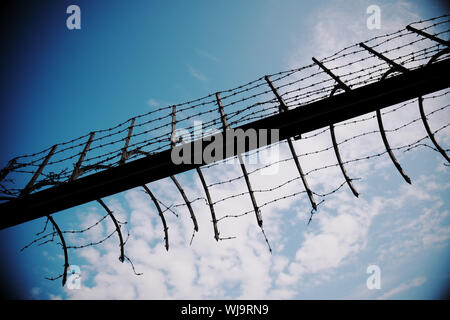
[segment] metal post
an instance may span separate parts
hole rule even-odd
[[[33,176],[24,189],[22,190],[21,195],[22,196],[29,194],[35,182],[42,172],[44,168],[47,164],[49,160],[55,151],[57,147],[57,145],[54,145],[41,164],[38,169],[34,174]]]
[[[135,118],[133,118],[132,117],[130,126],[129,128],[127,137],[125,141],[125,145],[123,149],[122,150],[122,154],[121,158],[119,162],[120,165],[124,164],[128,158],[128,154],[127,150],[132,134],[135,122]]]
[[[69,180],[70,181],[77,179],[78,177],[82,172],[82,170],[80,170],[81,165],[89,149],[94,137],[95,133],[96,132],[91,132],[88,140],[76,164],[72,174]]]
[[[176,142],[175,136],[176,128],[176,105],[173,105],[172,108],[172,115],[171,130],[171,134],[170,141],[172,149],[175,146]]]
[[[190,213],[190,215],[194,225],[194,229],[197,233],[199,231],[197,220],[195,215],[190,201],[186,195],[183,189],[174,175],[170,175],[171,180],[173,181],[182,196],[183,199]],[[171,149],[176,146],[175,145],[177,141],[175,137],[176,127],[176,105],[172,105],[172,115],[171,132],[171,136],[170,140],[171,144]]]

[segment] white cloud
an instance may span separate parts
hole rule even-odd
[[[147,100],[147,105],[151,107],[159,107],[160,105],[160,103],[158,102],[159,101],[153,98],[151,98]]]
[[[200,49],[197,49],[195,50],[197,54],[198,55],[207,59],[213,62],[220,62],[220,59],[208,52],[204,50]]]
[[[377,299],[382,300],[384,300],[389,299],[394,296],[398,295],[398,294],[403,292],[412,288],[421,286],[425,283],[427,279],[424,277],[419,277],[407,282],[403,283],[384,294]]]
[[[208,78],[203,74],[199,71],[190,65],[187,65],[188,70],[190,75],[196,79],[202,81],[208,81]]]
[[[32,287],[34,288],[31,288],[30,292],[32,296],[32,297],[37,299],[42,291],[41,288],[37,287]]]

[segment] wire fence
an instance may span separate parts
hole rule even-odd
[[[353,89],[382,80],[392,69],[399,72],[401,68],[412,70],[424,67],[431,60],[438,61],[445,58],[446,45],[407,29],[403,29],[392,33],[370,39],[363,43],[350,46],[307,66],[280,72],[262,77],[238,87],[172,106],[162,107],[123,122],[111,128],[94,131],[78,138],[54,146],[33,154],[16,157],[0,173],[0,195],[4,201],[71,181],[79,177],[121,165],[127,162],[169,149],[181,142],[177,137],[175,128],[182,128],[186,134],[181,138],[194,140],[203,138],[215,130],[220,132],[224,126],[235,127],[288,110],[299,108],[312,102],[328,98],[340,85]],[[240,155],[203,166],[197,170],[204,189],[204,195],[187,194],[175,176],[170,176],[182,196],[183,202],[166,205],[146,186],[142,186],[153,202],[163,225],[165,247],[169,251],[169,236],[167,224],[164,214],[168,211],[178,216],[175,210],[183,207],[189,210],[194,229],[191,242],[199,228],[192,205],[196,201],[203,202],[210,210],[216,240],[228,240],[235,237],[220,237],[220,225],[224,220],[233,219],[255,213],[269,250],[272,250],[264,230],[261,212],[273,204],[290,198],[308,196],[312,206],[310,220],[326,198],[348,186],[355,196],[359,195],[353,183],[360,178],[351,178],[346,170],[347,166],[368,161],[388,155],[399,172],[409,182],[395,155],[407,153],[420,148],[425,148],[442,154],[448,162],[447,150],[438,144],[436,137],[448,129],[448,99],[450,90],[446,89],[387,108],[372,115],[366,115],[311,132],[302,136],[300,141],[303,146],[318,138],[322,142],[297,154],[298,142],[289,139]],[[127,222],[119,222],[102,200],[97,199],[107,213],[92,225],[81,230],[61,230],[49,215],[43,231],[37,234],[37,238],[22,249],[53,242],[58,237],[65,254],[64,272],[51,280],[62,278],[65,285],[69,250],[101,244],[116,234],[120,240],[120,262],[129,261],[134,271],[138,275],[129,257],[124,254],[124,248],[128,238],[124,241],[121,227]],[[115,227],[113,231],[102,239],[79,245],[67,245],[63,235],[84,233],[100,225],[109,217]],[[283,164],[296,166],[298,172],[278,181],[275,186],[254,188],[259,174],[264,171]],[[449,32],[449,14],[411,24],[416,29],[438,38],[447,39]],[[313,175],[333,168],[341,170],[343,177],[341,183],[318,190],[315,184],[310,185],[308,181]],[[340,148],[352,144],[357,144],[374,135],[381,135],[384,145],[384,150],[371,149],[365,154],[349,153],[341,154]],[[253,166],[243,162],[242,158],[262,157],[268,149],[275,147],[289,150],[283,158],[269,161],[263,165]],[[240,164],[242,172],[227,178],[208,173],[208,182],[202,174],[231,161]],[[404,118],[391,128],[385,128],[382,119],[413,108],[417,110],[418,105],[421,111],[420,116]],[[427,134],[416,135],[412,141],[402,139],[391,146],[388,139],[407,131],[422,121]],[[231,199],[251,198],[248,210],[237,212],[229,208],[225,211],[216,209]],[[245,191],[228,186],[244,180],[246,187]],[[328,163],[307,160],[327,154]],[[431,130],[429,122],[438,119],[439,126]],[[228,188],[232,193],[215,192],[219,188]],[[345,130],[359,125],[360,131]],[[52,226],[52,231],[45,233],[49,222]],[[350,133],[347,137],[338,136],[335,131],[339,134]],[[28,184],[19,186],[16,181],[21,181]],[[294,192],[288,187],[297,184]],[[375,50],[377,54],[368,51],[365,47]],[[306,162],[310,163],[308,168],[301,166]],[[328,156],[328,152],[334,152],[335,156]],[[378,128],[372,124],[378,120]],[[222,196],[213,199],[218,193]],[[330,136],[331,140],[323,138]]]

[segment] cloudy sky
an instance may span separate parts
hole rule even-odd
[[[169,228],[170,250],[165,252],[163,228],[154,205],[140,187],[104,199],[120,221],[128,221],[123,230],[130,235],[125,248],[139,275],[135,275],[129,262],[120,263],[118,241],[116,235],[97,246],[70,251],[70,263],[81,269],[81,288],[71,290],[44,278],[60,275],[64,261],[60,245],[48,244],[19,251],[43,228],[45,218],[0,231],[2,260],[0,266],[4,294],[10,297],[38,299],[437,299],[446,294],[450,280],[448,272],[450,260],[449,172],[441,155],[427,148],[417,148],[409,152],[397,151],[396,155],[413,182],[411,186],[404,182],[386,155],[369,160],[348,164],[347,169],[361,195],[356,199],[345,185],[324,200],[308,226],[311,208],[304,194],[263,207],[264,228],[273,250],[271,255],[253,214],[220,221],[221,236],[237,238],[215,242],[208,207],[202,200],[192,203],[200,226],[191,243],[193,228],[186,207],[176,207],[177,217],[169,211],[164,212]],[[107,128],[126,119],[159,107],[188,100],[240,85],[263,75],[311,64],[311,56],[323,58],[349,45],[404,28],[408,23],[445,14],[448,10],[439,1],[265,1],[215,1],[167,2],[139,1],[132,8],[123,1],[78,1],[82,14],[82,30],[68,31],[65,26],[66,8],[72,1],[39,2],[27,13],[15,8],[9,19],[11,33],[4,59],[6,67],[2,70],[1,145],[1,164],[17,155],[39,151],[57,142],[69,140],[95,129]],[[95,224],[105,213],[97,203],[89,203],[55,214],[54,218],[64,230],[83,229]],[[297,174],[293,160],[252,175],[253,189],[265,189],[281,184]],[[379,133],[366,135],[341,145],[342,158],[349,159],[385,151]],[[318,193],[327,193],[342,184],[343,177],[336,166],[307,175],[312,189]],[[412,102],[397,111],[385,115],[385,125],[391,131],[419,117],[417,103]],[[66,238],[72,246],[101,240],[115,229],[112,222],[107,219],[88,232]],[[147,184],[164,204],[172,205],[183,201],[170,178]],[[426,134],[421,122],[417,121],[388,136],[393,146],[411,143]],[[239,165],[221,164],[203,170],[208,183],[230,179],[241,174]],[[296,149],[308,153],[331,145],[329,133],[313,134],[295,142]],[[219,216],[238,214],[251,209],[250,199],[236,197],[215,206]],[[377,128],[375,118],[367,121],[337,127],[338,140],[342,140]],[[204,196],[201,182],[193,171],[176,176],[191,199]],[[301,162],[305,172],[336,162],[332,149],[318,155],[302,157]],[[245,182],[241,180],[211,187],[213,198],[218,199],[246,190]],[[258,203],[304,190],[298,180],[272,192],[255,194]],[[368,30],[366,8],[375,3],[381,10],[381,29]],[[366,284],[370,264],[380,268],[381,289],[369,290]],[[448,108],[429,116],[430,126],[435,129],[447,123],[450,116]],[[449,103],[449,95],[442,91],[440,98],[424,100],[428,113]],[[450,133],[447,128],[435,136],[444,147],[450,146]],[[280,159],[290,157],[289,148],[282,142],[277,154]]]

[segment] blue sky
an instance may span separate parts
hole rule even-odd
[[[323,57],[348,45],[401,28],[410,22],[446,13],[443,5],[436,1],[293,1],[158,1],[135,1],[132,6],[124,1],[38,1],[31,3],[32,10],[18,10],[9,20],[8,44],[2,59],[0,127],[0,166],[14,156],[39,151],[51,145],[83,135],[92,130],[110,127],[131,117],[165,105],[181,102],[240,85],[263,75],[308,64],[312,56]],[[116,238],[97,247],[71,252],[71,264],[81,265],[82,290],[62,289],[59,281],[47,281],[44,277],[60,274],[62,264],[60,248],[54,245],[34,247],[19,254],[20,248],[33,239],[45,221],[41,219],[1,231],[2,273],[5,295],[31,299],[72,298],[226,298],[361,299],[392,298],[396,299],[439,298],[448,285],[450,225],[448,171],[437,154],[424,150],[399,157],[414,182],[413,186],[405,186],[386,158],[353,169],[365,179],[357,183],[363,194],[360,200],[354,198],[344,189],[329,200],[310,225],[306,225],[309,212],[306,199],[292,200],[266,213],[268,234],[275,251],[269,256],[251,217],[242,219],[238,226],[228,225],[223,229],[238,234],[238,240],[216,243],[212,239],[206,208],[198,203],[196,210],[200,212],[201,230],[190,247],[189,219],[168,218],[173,236],[173,248],[166,254],[161,241],[160,226],[153,206],[140,190],[136,189],[105,199],[129,224],[131,236],[127,249],[142,277],[133,275],[130,265],[118,262]],[[88,226],[103,213],[96,203],[91,203],[56,214],[55,219],[66,229]],[[67,6],[76,3],[81,7],[82,30],[69,31],[65,26]],[[366,267],[371,264],[379,265],[382,272],[382,290],[366,289]],[[381,30],[368,30],[366,26],[366,8],[371,4],[380,5],[382,18]],[[167,203],[178,200],[176,190],[165,180],[150,184]],[[196,177],[190,173],[179,176],[191,195],[201,191]],[[112,227],[105,224],[98,233],[70,241],[93,240]],[[228,175],[231,170],[221,168],[216,172],[206,171],[212,176]],[[439,137],[446,146],[450,140],[450,134],[444,131]],[[292,168],[286,167],[273,180],[292,173]],[[335,174],[330,173],[329,181],[334,181]]]

